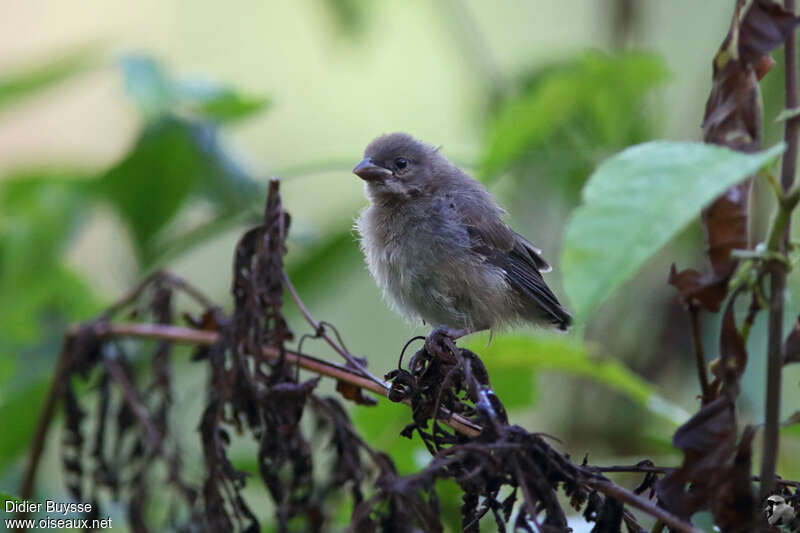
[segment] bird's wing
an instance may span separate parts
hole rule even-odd
[[[461,211],[462,220],[470,237],[472,248],[475,252],[485,256],[487,261],[505,270],[507,281],[521,294],[536,303],[542,314],[546,316],[553,322],[564,328],[570,323],[571,317],[558,301],[543,279],[541,273],[550,270],[550,265],[540,257],[540,250],[505,224],[496,212],[485,210],[470,209]]]

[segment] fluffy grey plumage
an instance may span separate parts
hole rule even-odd
[[[365,191],[371,205],[361,212],[356,224],[368,267],[387,298],[400,312],[410,318],[420,318],[430,325],[469,330],[494,329],[520,322],[551,323],[564,330],[571,324],[571,317],[545,283],[540,273],[550,269],[537,248],[502,221],[503,211],[484,187],[450,162],[435,148],[403,133],[394,133],[376,138],[366,149],[364,159],[353,171],[365,181]]]

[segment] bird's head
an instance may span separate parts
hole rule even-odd
[[[405,133],[392,133],[377,138],[368,145],[365,151],[363,160],[353,169],[354,173],[365,181],[368,195],[374,200],[409,198],[426,192],[433,185],[442,166],[448,164],[436,148],[420,141]]]

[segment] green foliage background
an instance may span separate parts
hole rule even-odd
[[[591,204],[591,187],[624,185],[612,161],[599,167],[578,211],[583,185],[601,161],[631,145],[659,138],[696,140],[710,81],[711,59],[727,28],[731,6],[721,3],[642,1],[630,29],[616,27],[613,1],[383,3],[308,0],[300,2],[239,2],[227,8],[204,2],[130,3],[110,16],[101,3],[67,11],[65,5],[0,6],[0,96],[0,421],[0,492],[16,493],[27,447],[66,324],[90,317],[153,268],[169,267],[227,305],[231,253],[238,234],[259,216],[268,175],[282,176],[284,201],[293,218],[289,256],[290,274],[316,316],[336,324],[353,352],[369,357],[370,368],[379,375],[393,366],[405,339],[425,330],[406,325],[386,308],[363,265],[350,224],[364,202],[359,181],[349,173],[367,142],[378,134],[402,129],[442,147],[447,155],[482,179],[508,208],[512,225],[540,246],[555,269],[547,279],[578,313],[582,325],[566,336],[528,329],[470,344],[485,359],[494,385],[519,424],[558,436],[576,457],[591,452],[595,463],[651,459],[678,462],[669,435],[694,407],[696,394],[687,321],[665,281],[669,264],[703,266],[701,234],[696,219],[698,206],[725,187],[720,180],[694,191],[691,203],[664,205],[673,217],[650,219],[649,204],[695,181],[697,166],[633,187],[643,195],[624,198],[641,212],[634,220],[623,218],[624,206]],[[426,464],[424,448],[397,435],[409,418],[405,407],[382,402],[376,408],[354,407],[351,414],[372,445],[391,452],[403,473]],[[204,374],[189,363],[180,367],[176,402],[189,437],[195,429]],[[745,379],[742,405],[747,421],[762,420],[763,361],[756,355]],[[37,491],[40,497],[64,498],[53,433]],[[777,69],[764,80],[766,139],[776,140],[781,81]],[[786,428],[780,472],[800,478],[800,440],[796,425]],[[790,367],[786,374],[785,417],[798,408],[800,372]],[[657,225],[646,251],[621,238],[628,226]],[[771,160],[765,155],[728,160],[742,176]],[[443,486],[443,507],[453,528],[458,507],[452,487]],[[763,316],[749,337],[752,354],[764,353]],[[252,449],[240,449],[236,466],[253,470]],[[716,354],[716,330],[707,327],[707,353]],[[654,164],[675,154],[653,152],[641,160]],[[769,213],[764,207],[753,224],[756,238]],[[755,205],[769,207],[764,189],[755,187]],[[795,289],[786,320],[800,312]],[[44,27],[28,31],[45,11],[51,15]],[[290,310],[292,328],[305,331],[298,314]],[[626,31],[630,50],[618,48],[620,31]],[[308,344],[308,349],[334,358],[323,346]],[[187,441],[187,463],[200,452]],[[266,499],[265,491],[253,487],[250,497]],[[595,255],[578,253],[589,242]],[[270,507],[256,506],[268,521]],[[600,264],[604,249],[613,262]]]

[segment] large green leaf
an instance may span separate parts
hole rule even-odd
[[[688,414],[680,408],[671,404],[657,394],[652,385],[629,370],[617,359],[593,357],[586,345],[580,341],[564,335],[554,335],[538,337],[518,335],[504,335],[494,339],[488,347],[480,340],[472,341],[468,347],[480,354],[488,369],[490,376],[499,371],[511,371],[530,376],[535,372],[554,371],[587,379],[603,385],[626,396],[640,405],[679,425],[688,418]],[[514,392],[497,390],[501,400],[505,401],[505,395]]]
[[[217,211],[217,216],[240,210],[244,206],[248,206],[258,186],[227,154],[219,144],[214,129],[205,125],[171,116],[164,116],[162,119],[149,123],[129,153],[104,175],[101,188],[129,224],[139,256],[145,266],[156,258],[156,251],[172,248],[170,244],[155,239],[185,205],[190,196],[206,198]],[[171,240],[181,239],[172,236]]]
[[[146,120],[145,127],[129,153],[104,174],[101,189],[112,202],[129,226],[142,266],[151,266],[161,255],[183,249],[200,235],[207,237],[230,226],[227,222],[238,220],[237,214],[251,207],[254,199],[262,197],[259,187],[219,140],[218,126],[248,117],[264,108],[267,103],[266,98],[243,95],[225,86],[194,80],[176,80],[156,61],[148,56],[131,55],[123,58],[121,64],[125,77],[127,91]],[[168,227],[190,200],[201,198],[212,208],[208,221],[186,229]],[[215,220],[226,221],[215,225]]]
[[[564,275],[564,285],[578,322],[585,321],[594,309],[640,269],[644,263],[692,220],[702,208],[729,187],[773,161],[785,148],[781,144],[761,153],[745,154],[709,144],[658,141],[634,146],[603,162],[590,177],[582,192],[582,205],[575,210],[567,228],[561,264]]]
[[[487,145],[480,169],[480,177],[487,182],[512,167],[536,172],[556,187],[576,192],[594,165],[602,158],[626,146],[647,140],[651,137],[653,128],[644,106],[646,95],[668,77],[662,60],[655,55],[632,52],[611,56],[596,52],[589,52],[540,69],[523,77],[520,88],[510,97],[502,101],[488,123]]]

